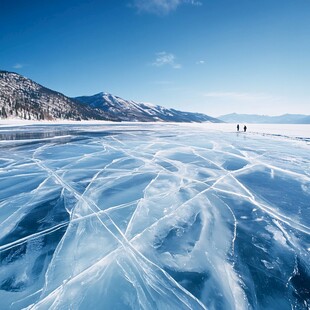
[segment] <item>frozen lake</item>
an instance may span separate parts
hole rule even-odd
[[[310,125],[249,125],[247,133],[235,133],[235,124],[78,124],[42,124],[15,126],[2,123],[0,132],[0,309],[144,309],[310,309]]]

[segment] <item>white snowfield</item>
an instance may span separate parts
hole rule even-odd
[[[259,134],[272,135],[282,137],[289,137],[294,138],[298,137],[305,138],[310,138],[310,124],[245,124],[240,123],[240,132],[243,132],[243,126],[247,125],[247,132],[253,134],[257,133]],[[5,127],[35,125],[94,125],[117,124],[136,125],[141,124],[141,126],[145,125],[147,126],[151,124],[155,125],[162,124],[170,125],[169,123],[147,122],[123,122],[119,123],[111,121],[100,121],[96,120],[78,121],[63,120],[47,121],[36,121],[34,120],[30,121],[17,118],[0,119],[0,127]],[[195,127],[202,128],[205,130],[217,130],[225,132],[232,132],[236,131],[236,124],[228,123],[216,123],[206,122],[204,123],[170,123],[170,124],[179,125],[185,127]]]
[[[30,126],[0,121],[0,308],[7,309],[292,309],[308,309],[310,305],[310,136],[309,125],[248,125],[248,132],[237,132],[234,124],[105,123],[36,123]]]

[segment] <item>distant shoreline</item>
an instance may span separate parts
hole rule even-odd
[[[158,122],[117,122],[98,120],[87,120],[77,121],[65,120],[43,121],[26,120],[16,119],[0,119],[0,129],[18,126],[45,125],[92,125],[97,126],[104,125],[127,126],[129,125],[133,127],[144,126],[157,126],[158,130],[166,126],[182,126],[191,128],[194,130],[212,130],[238,134],[236,129],[236,124],[230,123],[180,123]],[[248,129],[245,135],[252,135],[254,134],[265,135],[283,138],[287,137],[301,139],[310,139],[310,124],[246,124]],[[241,135],[245,134],[240,129],[239,134]],[[242,129],[244,124],[240,123]]]

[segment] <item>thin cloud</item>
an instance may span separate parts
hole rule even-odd
[[[196,64],[201,65],[205,64],[205,61],[204,60],[200,60],[196,62]]]
[[[160,85],[170,85],[174,84],[174,82],[166,80],[162,80],[158,81],[154,81],[153,84]]]
[[[17,64],[13,65],[13,68],[16,69],[20,69],[24,67],[26,65],[19,63],[15,63]]]
[[[152,65],[157,67],[168,66],[169,66],[175,69],[180,69],[182,66],[176,62],[176,58],[174,54],[163,51],[156,54],[156,58]]]
[[[222,100],[228,101],[228,100],[236,102],[241,102],[258,103],[263,102],[278,103],[283,101],[284,99],[283,97],[262,93],[256,93],[236,92],[210,92],[202,94],[205,97],[212,98],[216,100],[219,100],[224,101]]]
[[[160,15],[166,15],[173,11],[177,9],[180,5],[185,4],[196,6],[198,6],[202,5],[202,2],[195,0],[134,0],[132,6],[137,9],[138,13],[148,13]]]
[[[209,92],[204,94],[205,97],[222,98],[226,98],[243,99],[241,98],[246,99],[253,98],[253,94],[246,93],[234,92]]]

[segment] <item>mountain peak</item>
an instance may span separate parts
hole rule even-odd
[[[139,103],[132,100],[126,100],[105,92],[101,92],[92,96],[75,97],[74,99],[93,108],[98,109],[117,116],[123,121],[141,121],[146,122],[150,121],[154,122],[158,121],[167,122],[221,122],[218,120],[201,113],[183,112],[148,103]]]
[[[66,96],[60,93],[47,88],[37,83],[32,80],[14,72],[0,71],[0,118],[19,118],[29,120],[42,120],[65,119],[77,120],[86,119],[112,119],[105,115],[103,111],[93,111],[91,108],[81,104]]]
[[[50,120],[55,119],[70,119],[74,120],[87,119],[109,120],[120,121],[131,121],[154,122],[158,121],[165,122],[221,122],[204,114],[178,111],[174,109],[168,109],[164,107],[147,103],[139,103],[132,100],[126,100],[106,92],[100,92],[92,96],[83,96],[74,98],[70,98],[60,93],[47,88],[31,80],[16,73],[4,71],[0,71],[0,118],[21,118],[31,120],[35,119],[39,120],[46,119]]]

